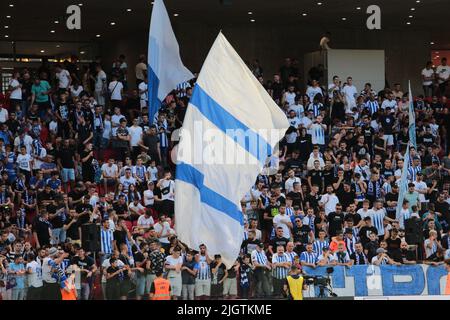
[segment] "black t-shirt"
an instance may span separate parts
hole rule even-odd
[[[321,187],[322,189],[323,179],[323,174],[322,170],[319,170],[313,169],[308,172],[308,176],[311,177],[311,185],[318,185],[320,189]]]
[[[129,132],[127,128],[119,127],[118,128],[116,132],[117,133],[117,137],[121,137],[125,137],[129,136]],[[125,140],[120,139],[118,138],[117,141],[117,146],[120,146],[121,148],[125,148],[129,146],[129,142]]]
[[[127,232],[124,230],[115,230],[113,234],[114,239],[116,242],[117,248],[120,248],[120,245],[127,242]]]
[[[313,208],[317,208],[319,205],[319,201],[321,197],[319,194],[313,195],[312,195],[309,193],[308,193],[305,198],[305,202],[308,202],[311,207]]]
[[[395,170],[391,168],[382,168],[381,171],[381,175],[385,178],[383,179],[387,179],[390,176],[394,176],[395,172]]]
[[[384,139],[379,137],[380,136],[376,136],[374,140],[374,146],[376,146],[382,148],[383,148],[383,150],[375,149],[374,147],[375,154],[382,155],[385,153],[384,149],[384,145],[385,141]]]
[[[272,250],[275,252],[277,247],[281,245],[286,249],[286,246],[289,241],[289,239],[282,237],[275,237],[268,243],[272,246]]]
[[[346,210],[346,209],[350,204],[354,203],[355,197],[356,199],[356,194],[354,190],[352,189],[348,192],[346,192],[342,187],[342,191],[338,192],[336,192],[337,197],[338,197],[343,208]]]
[[[56,195],[54,191],[52,190],[48,193],[44,191],[38,193],[38,202],[40,203],[44,201],[49,201],[49,200],[53,201],[54,200]]]
[[[81,269],[87,270],[91,270],[91,269],[95,262],[94,263],[94,259],[88,256],[85,256],[82,260],[79,256],[75,256],[72,260],[72,262],[71,263],[76,265]],[[86,278],[87,274],[86,272],[81,272],[81,281],[84,282],[86,281],[87,277]]]
[[[148,153],[151,154],[157,154],[158,150],[157,145],[159,141],[159,137],[156,135],[144,135],[143,140],[143,144],[147,147],[149,148]]]
[[[328,216],[329,226],[329,233],[331,237],[334,236],[336,236],[336,232],[339,230],[342,230],[343,225],[344,221],[344,215],[342,211],[339,215],[335,212],[331,212]]]
[[[247,239],[242,242],[241,248],[244,254],[249,254],[255,250],[256,250],[257,246],[261,241],[260,240],[252,239],[254,240],[248,239]]]
[[[33,227],[33,231],[36,232],[39,242],[40,246],[49,245],[50,243],[50,236],[49,231],[50,223],[47,221],[42,220],[41,218],[37,218],[34,222]]]
[[[357,144],[358,145],[353,146],[353,152],[355,152],[357,158],[360,159],[365,158],[366,156],[369,152],[370,151],[367,145],[365,144],[361,145]]]
[[[92,160],[94,159],[93,155],[92,155],[88,157],[88,159],[84,162],[82,162],[82,168],[83,174],[85,171],[89,171],[89,172],[93,171]],[[83,159],[87,157],[91,152],[92,151],[83,150],[80,154],[80,158]]]
[[[212,285],[216,284],[217,285],[219,281],[220,281],[224,278],[226,269],[226,266],[222,263],[217,269],[216,273],[214,274],[213,272],[211,275],[211,283]],[[210,265],[210,269],[216,268],[217,264],[214,260]]]
[[[93,212],[93,207],[89,203],[85,204],[84,203],[80,203],[76,208],[76,212],[79,213],[79,214],[84,212],[87,211]],[[81,216],[80,216],[78,220],[78,224],[81,225],[89,222],[89,218],[90,218],[89,214],[85,214]]]
[[[119,273],[114,276],[108,279],[107,280],[108,283],[112,284],[116,284],[120,283],[120,273]],[[116,268],[111,266],[109,268],[108,266],[107,270],[106,270],[108,274],[112,274],[118,271],[119,269],[117,266]]]
[[[324,168],[323,170],[324,186],[327,187],[328,185],[332,185],[332,184],[334,180],[335,175],[334,174],[334,168],[332,167],[329,169]]]
[[[375,130],[369,125],[362,127],[362,131],[365,138],[365,141],[370,145],[372,144],[373,134],[374,136]]]
[[[57,155],[60,160],[61,164],[63,168],[74,168],[74,164],[73,160],[75,156],[75,153],[73,149],[69,148],[62,148],[57,154]]]
[[[92,127],[87,124],[83,124],[85,125],[79,125],[77,130],[78,134],[78,141],[79,143],[83,143],[90,135],[92,131]]]
[[[181,274],[182,278],[182,284],[195,284],[195,278],[197,278],[186,270],[182,270]],[[189,262],[185,260],[184,261],[182,266],[185,267],[189,268],[191,271],[195,269],[194,268],[196,264],[197,263],[193,260]]]
[[[300,242],[303,244],[309,243],[308,242],[308,238],[310,231],[311,233],[311,228],[307,225],[303,225],[300,227],[296,227],[298,226],[294,225],[293,230],[293,236],[294,242]]]
[[[380,121],[385,134],[388,135],[392,135],[393,133],[393,127],[395,122],[395,118],[391,115],[383,115],[380,117]]]
[[[67,237],[72,239],[73,240],[79,240],[80,238],[79,231],[78,226],[79,228],[79,224],[78,221],[75,221],[66,231],[66,235]],[[72,218],[68,218],[65,223],[65,225],[69,225],[69,223],[74,219]]]
[[[390,192],[386,194],[385,199],[386,204],[385,205],[386,212],[389,218],[395,218],[396,212],[396,206],[390,207],[387,205],[387,201],[398,201],[398,193],[397,193]]]
[[[371,242],[369,237],[372,232],[376,234],[378,234],[378,232],[377,228],[373,226],[369,227],[368,226],[364,226],[360,228],[359,234],[360,240],[363,245],[364,248],[366,248],[367,243]]]
[[[347,219],[351,218],[353,222],[353,225],[356,226],[357,226],[362,219],[360,214],[359,214],[355,212],[356,213],[348,213],[345,215],[345,219]]]
[[[292,199],[292,205],[295,206],[300,206],[302,201],[302,197],[300,192],[296,192],[292,191],[287,194],[287,197]]]

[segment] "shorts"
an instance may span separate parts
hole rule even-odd
[[[195,285],[195,296],[210,296],[211,288],[211,281],[210,279],[206,280],[201,280],[197,279]]]
[[[181,297],[182,287],[182,280],[181,276],[176,276],[178,277],[169,277],[168,280],[170,281],[170,285],[172,290],[172,295],[174,296]]]
[[[62,168],[61,173],[61,177],[63,182],[66,183],[69,181],[75,181],[75,170],[72,168]]]
[[[136,296],[142,296],[145,294],[146,284],[146,278],[145,274],[141,273],[142,272],[137,271],[136,282]]]
[[[237,282],[236,278],[226,278],[223,283],[223,295],[229,295],[233,296],[237,295]]]
[[[391,146],[394,145],[394,138],[392,134],[388,134],[390,135],[384,135],[384,139],[386,140],[387,146]]]

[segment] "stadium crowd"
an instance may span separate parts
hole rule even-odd
[[[123,55],[116,60],[107,75],[100,60],[83,67],[74,57],[60,65],[43,64],[38,70],[18,69],[10,80],[7,97],[0,105],[0,300],[65,299],[188,299],[285,298],[288,285],[287,276],[307,266],[397,265],[422,263],[437,267],[450,257],[450,196],[449,104],[445,95],[450,69],[445,59],[435,70],[430,63],[421,73],[425,94],[414,98],[416,121],[417,149],[411,148],[411,163],[403,163],[408,142],[408,95],[399,84],[376,93],[369,82],[362,88],[356,88],[351,77],[342,80],[336,76],[328,83],[323,83],[323,67],[310,69],[307,90],[301,89],[298,61],[288,59],[270,81],[257,60],[248,64],[252,71],[287,116],[290,126],[279,147],[241,202],[245,225],[245,232],[240,254],[233,267],[227,270],[220,257],[203,245],[198,248],[190,248],[178,239],[174,230],[175,168],[170,156],[177,139],[171,136],[182,125],[195,80],[181,84],[168,96],[154,119],[149,119],[145,55],[135,67],[137,87],[130,87],[126,76],[129,68]],[[401,171],[407,165],[409,183],[400,214],[396,214]],[[170,286],[162,290],[167,280]]]

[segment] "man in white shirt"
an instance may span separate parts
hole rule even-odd
[[[148,208],[151,208],[154,204],[154,191],[153,193],[154,188],[154,184],[151,180],[149,183],[148,181],[148,189],[143,192],[143,196],[144,206]]]
[[[334,212],[339,201],[338,197],[333,193],[333,187],[330,185],[326,187],[326,189],[327,193],[321,196],[321,198],[319,201],[319,205],[323,205],[325,209],[325,214],[328,216],[329,213]]]
[[[136,82],[139,87],[139,85],[140,83],[144,81],[145,78],[147,78],[147,68],[146,57],[143,53],[139,58],[139,63],[135,65],[135,70]]]
[[[435,77],[435,73],[432,67],[433,65],[432,61],[428,61],[425,68],[423,69],[421,73],[423,84],[423,88],[425,97],[431,97],[433,93],[433,84]]]
[[[21,131],[18,136],[14,139],[14,144],[15,150],[14,150],[17,154],[20,150],[20,146],[24,145],[28,154],[31,154],[33,140],[31,136],[27,134],[23,131]]]
[[[314,79],[312,81],[312,85],[307,88],[306,95],[309,97],[310,101],[313,101],[315,96],[318,94],[323,95],[322,89],[321,89],[318,81]]]
[[[133,124],[128,129],[130,137],[131,135],[130,145],[132,149],[132,155],[135,159],[138,155],[140,150],[139,143],[140,142],[142,138],[143,130],[141,126],[139,126],[139,122],[138,118],[134,118],[136,119],[133,119]]]
[[[20,76],[20,72],[15,72],[9,82],[8,90],[10,90],[10,105],[12,106],[12,110],[16,109],[15,108],[15,105],[20,104],[22,101],[22,86],[19,81]]]
[[[9,118],[9,116],[8,111],[4,108],[3,107],[3,106],[0,102],[0,124],[2,124],[6,122]]]
[[[286,215],[286,206],[285,204],[281,204],[279,208],[279,214],[274,217],[273,220],[273,224],[275,228],[281,227],[283,230],[283,237],[290,239],[291,235],[290,229],[293,227],[290,217]]]
[[[136,179],[132,177],[131,172],[131,168],[126,168],[125,171],[125,175],[121,177],[120,178],[119,180],[122,185],[123,185],[125,193],[126,192],[128,192],[129,187],[131,184],[136,185]]]
[[[347,111],[348,110],[352,110],[355,106],[356,108],[356,99],[358,92],[357,88],[353,85],[353,81],[352,77],[348,77],[347,80],[347,84],[343,87],[342,92],[344,95],[346,102]]]
[[[146,78],[141,82],[138,87],[140,98],[140,105],[141,109],[148,106],[148,79]]]
[[[436,69],[436,75],[438,79],[438,82],[441,96],[444,96],[449,80],[450,76],[450,66],[447,65],[447,60],[444,56],[441,61],[441,65],[439,65]]]
[[[393,93],[389,93],[388,96],[388,98],[384,100],[381,106],[381,107],[384,111],[387,107],[390,107],[391,108],[391,112],[395,112],[395,111],[397,108],[397,102],[394,98],[394,94]]]
[[[159,240],[161,244],[164,248],[168,247],[170,243],[167,237],[171,234],[171,230],[170,225],[166,220],[166,215],[162,214],[160,217],[158,222],[154,225],[154,229]]]
[[[145,210],[143,215],[140,216],[137,221],[137,226],[140,228],[144,229],[144,231],[146,231],[151,228],[154,224],[154,220],[150,213],[150,210]]]
[[[105,96],[106,82],[107,78],[106,74],[102,69],[101,65],[98,64],[96,67],[96,72],[97,74],[95,80],[95,88],[94,95],[95,99],[99,105],[105,105]]]
[[[64,90],[68,89],[72,81],[71,77],[69,72],[60,65],[57,65],[55,69],[56,73],[56,78],[58,81],[58,88]]]
[[[285,105],[283,104],[288,103],[289,107],[295,104],[295,96],[296,98],[295,87],[291,85],[288,87],[288,91],[287,91],[283,94],[282,101],[282,105]]]
[[[122,102],[123,86],[123,84],[118,80],[118,76],[113,74],[112,79],[112,80],[109,84],[108,89],[110,93],[111,102],[113,106],[120,106]]]
[[[425,196],[428,192],[428,188],[429,189],[427,185],[423,180],[423,174],[420,172],[418,172],[416,176],[416,181],[413,182],[415,187],[414,188],[415,191],[418,192],[419,196],[419,200],[421,204],[421,208],[425,208],[423,204],[429,202],[425,197]]]
[[[112,135],[114,138],[117,134],[116,135],[117,130],[120,125],[120,120],[125,118],[125,116],[121,114],[121,111],[119,107],[115,107],[114,109],[114,113],[111,118],[112,130]]]
[[[300,178],[295,176],[295,172],[293,169],[289,169],[288,174],[288,178],[285,183],[285,186],[286,194],[294,190],[293,184],[297,182],[301,185],[301,180]]]

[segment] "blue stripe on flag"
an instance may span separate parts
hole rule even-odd
[[[219,211],[227,215],[233,219],[237,221],[242,225],[244,224],[242,212],[238,208],[235,204],[221,195],[204,185],[204,174],[199,171],[191,165],[184,163],[178,163],[176,169],[176,179],[183,181],[192,185],[196,187],[199,191],[202,202]]]
[[[154,117],[156,113],[159,109],[162,103],[159,99],[158,97],[159,83],[160,83],[159,79],[149,64],[148,67],[148,99],[149,107],[148,105],[149,119],[149,120],[152,125]]]
[[[272,155],[272,148],[268,142],[264,138],[254,131],[248,128],[246,125],[236,118],[212,98],[197,84],[194,89],[190,102],[194,106],[210,121],[226,134],[243,147],[248,152],[254,156],[261,164],[265,164],[268,155]],[[239,135],[232,135],[226,130],[230,130],[236,132],[236,130],[241,130],[245,133],[244,136],[245,140],[239,139]]]

